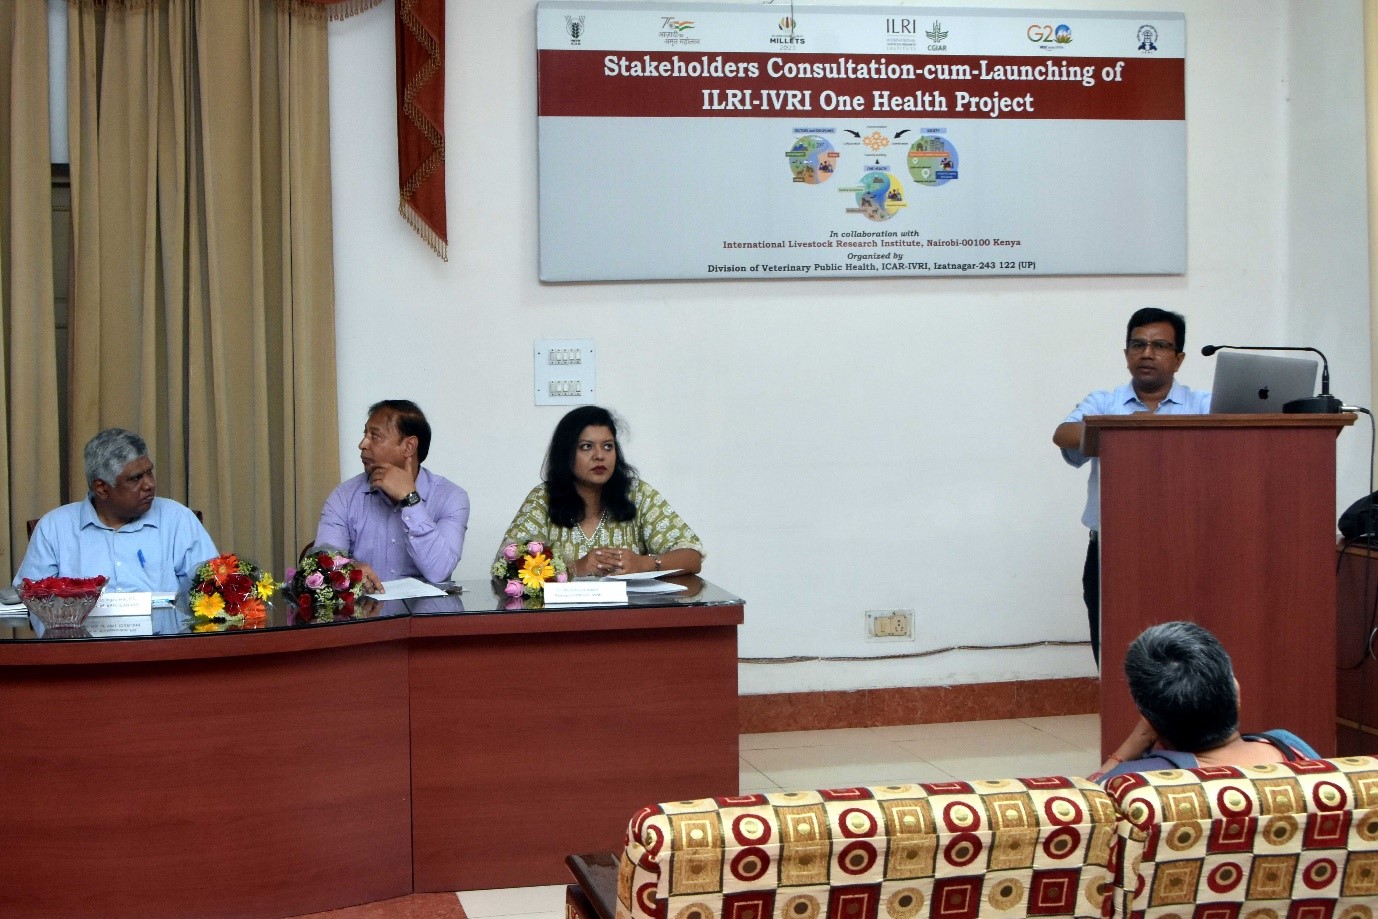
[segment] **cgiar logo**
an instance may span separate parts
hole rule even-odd
[[[772,35],[769,40],[772,45],[796,46],[805,45],[805,38],[797,32],[797,21],[788,15],[779,19],[778,30],[784,34]]]
[[[943,43],[949,35],[949,31],[943,29],[940,20],[935,20],[932,24],[932,28],[925,32],[926,37],[931,41],[928,47],[928,51],[945,51],[947,46]]]
[[[569,16],[565,16],[566,24],[566,31],[569,35],[571,40],[571,44],[576,45],[580,44],[585,30],[584,28],[585,16]]]

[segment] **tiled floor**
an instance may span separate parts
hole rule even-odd
[[[1099,718],[1093,714],[1011,720],[742,735],[740,745],[740,792],[757,792],[905,782],[1054,775],[1087,775],[1099,765]],[[563,919],[564,886],[553,886],[459,892],[457,897],[467,919]],[[430,919],[454,915],[434,900],[421,902],[418,896],[321,914],[322,919]]]

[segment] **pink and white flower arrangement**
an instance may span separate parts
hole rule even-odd
[[[551,581],[562,583],[570,579],[564,560],[543,542],[533,540],[522,545],[511,543],[504,545],[491,569],[492,577],[503,594],[509,598],[536,597],[542,594],[545,584]]]
[[[288,570],[286,594],[294,601],[303,617],[325,614],[334,615],[337,610],[342,615],[353,615],[356,600],[364,594],[363,573],[354,561],[341,550],[329,547],[314,547],[301,557],[297,568]]]

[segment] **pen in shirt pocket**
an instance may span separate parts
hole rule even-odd
[[[146,558],[144,553],[141,549],[137,551],[137,556],[139,560],[141,567],[146,570],[147,567]]]

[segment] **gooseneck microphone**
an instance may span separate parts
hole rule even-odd
[[[1208,357],[1223,349],[1236,350],[1303,351],[1318,354],[1322,361],[1321,393],[1314,397],[1293,400],[1283,405],[1283,413],[1322,414],[1340,413],[1343,408],[1342,401],[1330,394],[1329,368],[1326,356],[1317,348],[1306,346],[1249,346],[1227,345],[1208,345],[1201,348],[1202,355]]]

